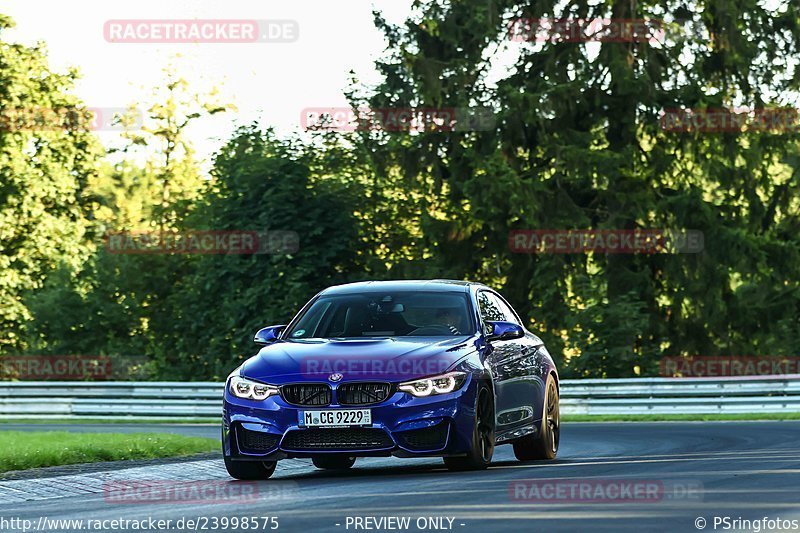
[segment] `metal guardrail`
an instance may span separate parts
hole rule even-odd
[[[800,412],[800,376],[796,375],[778,376],[710,378],[655,378],[564,380],[561,384],[561,405],[563,413],[591,415],[648,414],[714,414]]]
[[[560,384],[562,413],[588,415],[652,414],[692,413],[699,414],[728,413],[770,413],[790,411],[800,412],[800,375],[736,378],[654,378],[563,380]],[[224,384],[215,382],[7,382],[0,384],[0,419],[64,418],[143,419],[217,419],[221,414],[221,398]]]

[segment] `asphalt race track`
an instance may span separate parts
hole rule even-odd
[[[706,531],[736,530],[734,519],[800,521],[800,421],[775,422],[621,423],[564,424],[559,459],[548,463],[518,463],[507,445],[497,448],[493,464],[487,471],[454,473],[445,471],[440,460],[408,460],[392,458],[360,459],[352,471],[337,474],[317,470],[307,461],[293,460],[280,463],[272,480],[239,486],[248,488],[249,501],[224,502],[217,497],[190,503],[115,500],[109,496],[108,484],[128,480],[170,480],[161,483],[199,482],[223,487],[243,483],[230,481],[218,459],[28,480],[0,481],[0,521],[15,518],[31,520],[30,530],[43,526],[39,518],[96,520],[201,519],[244,517],[277,517],[278,531],[396,531],[443,530],[492,532],[507,531],[696,531],[703,525]],[[77,431],[172,431],[217,437],[216,426],[70,426],[59,428]],[[46,426],[4,425],[2,429],[51,429]],[[714,517],[729,517],[728,529],[723,522],[714,527]],[[388,517],[411,517],[409,522],[386,521]],[[48,531],[78,531],[74,528],[54,528],[51,522]],[[205,530],[214,531],[212,519],[207,521]]]

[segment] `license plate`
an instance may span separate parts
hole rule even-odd
[[[299,425],[309,427],[335,427],[364,426],[372,424],[370,409],[338,409],[334,410],[325,410],[299,411]]]

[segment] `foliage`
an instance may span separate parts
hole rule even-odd
[[[72,93],[76,72],[59,73],[49,69],[43,44],[30,47],[0,41],[0,109],[3,118],[0,130],[0,352],[24,350],[27,346],[21,333],[23,325],[31,316],[23,300],[25,292],[41,287],[47,274],[58,268],[64,268],[68,276],[76,271],[92,250],[87,244],[93,230],[84,203],[87,183],[97,171],[98,158],[102,155],[99,144],[85,126],[88,111]],[[9,19],[0,16],[0,32],[14,25]]]
[[[797,136],[795,132],[675,133],[660,126],[660,113],[671,108],[768,108],[790,104],[800,79],[794,62],[774,62],[775,57],[795,57],[800,29],[797,6],[782,1],[777,12],[753,0],[695,2],[691,11],[682,2],[616,1],[525,4],[511,1],[466,0],[452,3],[433,0],[417,2],[415,15],[402,26],[393,26],[375,16],[389,43],[385,59],[378,64],[385,77],[381,85],[353,100],[355,105],[440,107],[493,106],[498,122],[496,130],[464,132],[423,131],[416,135],[385,134],[368,139],[367,147],[384,175],[403,174],[408,190],[426,192],[420,221],[423,237],[412,253],[417,257],[431,257],[424,275],[479,279],[500,287],[558,354],[570,360],[567,375],[620,376],[654,372],[661,355],[792,353],[797,350],[798,312],[798,216]],[[705,249],[701,254],[657,255],[609,254],[530,255],[511,253],[506,244],[511,229],[628,228],[694,229],[705,233]],[[506,37],[514,20],[660,20],[667,31],[658,38],[587,43],[555,38],[511,43]]]
[[[224,231],[289,231],[298,234],[298,249],[289,253],[270,253],[227,255],[199,255],[191,258],[189,271],[176,282],[175,290],[167,305],[152,315],[152,336],[160,342],[153,350],[159,364],[160,375],[183,379],[205,376],[224,378],[239,362],[253,353],[252,336],[257,329],[269,324],[286,323],[299,308],[321,288],[348,280],[355,270],[360,246],[358,224],[352,214],[351,193],[333,180],[313,180],[310,173],[311,158],[288,142],[277,140],[271,132],[261,132],[255,127],[241,128],[216,157],[209,191],[185,221],[186,227]]]
[[[281,139],[255,125],[240,128],[217,154],[208,180],[200,173],[185,131],[195,118],[228,109],[211,95],[196,96],[170,68],[141,130],[129,132],[130,146],[99,166],[96,141],[86,131],[0,131],[0,345],[7,350],[148,355],[154,378],[220,379],[253,350],[250,339],[257,327],[286,321],[314,292],[331,284],[362,279],[411,278],[475,279],[499,288],[544,339],[567,377],[652,375],[662,355],[780,355],[800,351],[800,224],[798,131],[673,132],[661,125],[665,109],[796,108],[800,77],[795,60],[800,42],[800,8],[785,0],[767,8],[755,0],[699,0],[694,3],[616,0],[524,3],[507,0],[417,0],[412,18],[395,27],[376,13],[375,24],[386,36],[387,49],[376,65],[383,78],[376,87],[365,86],[354,77],[347,94],[353,106],[379,108],[492,109],[495,124],[455,130],[319,132],[304,140]],[[523,254],[510,251],[507,238],[513,229],[635,229],[702,230],[705,249],[691,254]],[[300,247],[292,252],[234,255],[110,255],[98,239],[106,232],[144,228],[171,230],[294,231]],[[70,91],[74,74],[51,73],[42,48],[0,43],[0,105],[82,107]],[[589,42],[553,38],[519,42],[508,40],[509,26],[516,20],[657,20],[665,32],[652,38]],[[152,156],[142,165],[132,156],[139,146]]]

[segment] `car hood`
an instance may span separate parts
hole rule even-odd
[[[317,339],[282,341],[265,347],[255,356],[244,362],[240,372],[242,376],[264,382],[278,385],[294,381],[327,381],[331,374],[340,373],[342,382],[367,380],[402,381],[444,373],[452,368],[454,364],[475,349],[475,338],[462,336],[442,338],[438,337],[360,339]]]

